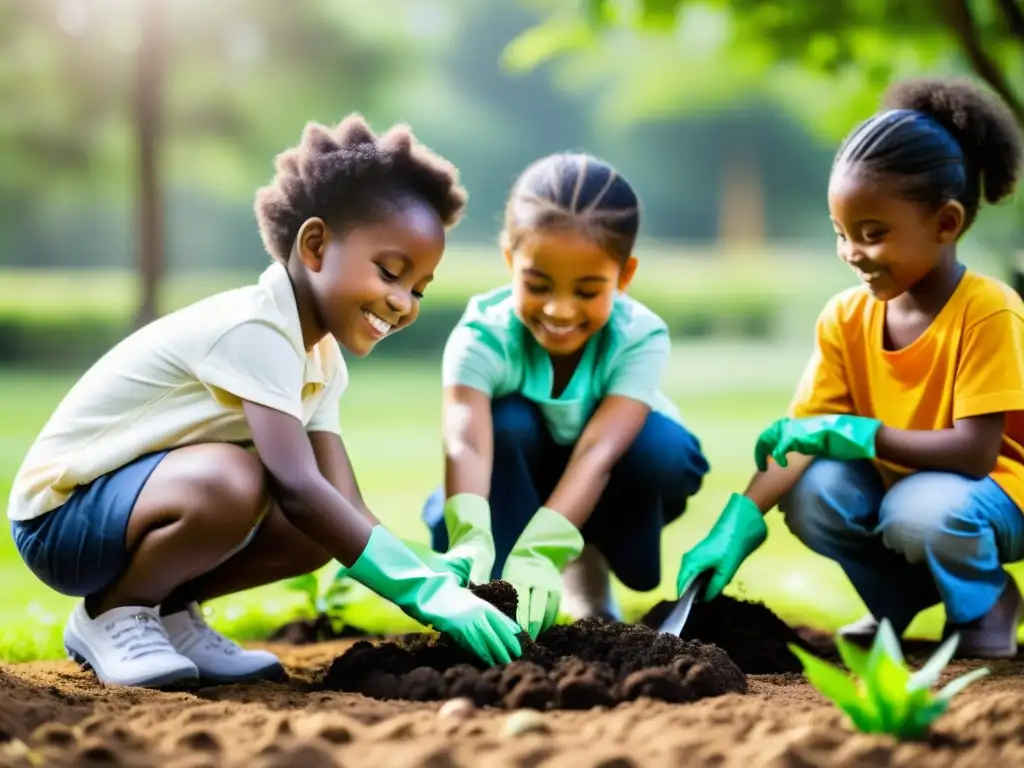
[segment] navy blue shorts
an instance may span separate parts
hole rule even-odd
[[[114,582],[124,572],[130,560],[130,554],[126,549],[126,533],[131,512],[142,489],[153,471],[169,451],[161,451],[144,456],[75,490],[63,505],[41,516],[25,521],[12,521],[12,534],[16,547],[25,563],[40,580],[56,591],[69,596],[84,597],[97,593]]]

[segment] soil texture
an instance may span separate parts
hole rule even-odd
[[[355,694],[315,690],[324,670],[352,641],[301,646],[263,645],[280,656],[291,678],[287,682],[215,687],[173,692],[104,687],[70,661],[0,665],[0,768],[47,768],[121,766],[188,768],[378,768],[638,768],[643,765],[730,768],[857,768],[877,765],[926,768],[1024,766],[1024,659],[988,662],[992,673],[958,696],[926,742],[898,744],[888,737],[859,734],[797,674],[748,676],[748,694],[727,694],[680,705],[646,698],[586,711],[557,710],[545,712],[452,706],[451,702],[380,701]],[[957,661],[940,683],[977,665]]]
[[[721,649],[657,632],[644,626],[633,626],[596,619],[585,619],[569,625],[555,625],[532,643],[527,635],[520,636],[524,651],[522,659],[488,670],[447,636],[416,635],[376,645],[361,641],[333,662],[322,680],[325,689],[358,693],[378,699],[400,699],[427,701],[466,697],[479,706],[494,706],[509,709],[588,709],[595,706],[609,706],[643,697],[679,703],[730,693],[746,692],[745,676]],[[517,601],[515,590],[508,582],[496,581],[473,588],[474,593],[514,618]]]
[[[747,674],[767,674],[802,671],[801,665],[788,648],[790,642],[813,652],[820,652],[820,643],[810,643],[763,604],[739,600],[723,595],[710,602],[698,601],[694,604],[682,633],[682,638],[712,644],[725,651],[740,669]],[[667,617],[678,601],[663,601],[656,604],[638,623],[656,629]],[[831,641],[825,638],[826,645]]]

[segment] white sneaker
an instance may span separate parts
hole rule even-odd
[[[862,645],[868,645],[872,644],[880,628],[880,622],[870,613],[865,615],[853,622],[841,627],[838,631],[839,636],[854,643]]]
[[[155,608],[132,606],[114,608],[92,619],[87,614],[83,603],[79,603],[72,612],[64,629],[64,645],[69,656],[83,666],[92,669],[102,683],[153,688],[198,679],[198,670],[195,664],[174,649]]]
[[[284,677],[284,670],[277,657],[269,652],[257,650],[246,650],[213,630],[202,617],[197,604],[192,603],[184,610],[161,617],[174,648],[195,664],[203,681],[225,683]]]
[[[576,620],[585,618],[598,617],[613,621],[622,621],[622,615],[612,593],[609,567],[603,554],[592,545],[586,545],[578,558],[567,564],[562,573],[563,593],[559,610]]]

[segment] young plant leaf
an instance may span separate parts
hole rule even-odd
[[[938,648],[921,669],[911,675],[908,685],[911,690],[924,689],[930,689],[937,683],[942,672],[949,663],[955,653],[959,640],[959,634],[954,634]]]
[[[869,697],[873,700],[878,710],[886,732],[893,733],[897,731],[906,717],[909,694],[907,687],[910,675],[906,668],[888,655],[887,650],[882,645],[882,651],[870,671],[870,677],[866,680]]]
[[[835,642],[841,658],[850,671],[850,672],[859,677],[865,676],[868,666],[869,652],[865,649],[850,641],[838,635]]]
[[[928,700],[919,706],[911,708],[899,731],[893,735],[902,740],[919,740],[925,737],[929,731],[932,723],[946,711],[948,703],[944,701]]]
[[[981,667],[965,674],[951,681],[936,694],[937,701],[947,702],[973,682],[989,674],[990,670],[986,667]]]
[[[285,587],[290,590],[301,593],[305,596],[306,610],[315,615],[320,609],[318,604],[319,586],[317,578],[315,574],[305,574],[285,581]]]
[[[857,729],[865,733],[884,733],[884,725],[874,704],[858,690],[859,699],[840,708],[847,716]]]
[[[284,585],[288,590],[300,592],[312,597],[316,595],[319,590],[317,576],[311,573],[295,577],[287,580]]]
[[[790,644],[789,649],[802,663],[805,675],[821,694],[835,703],[845,711],[845,707],[858,701],[860,695],[855,682],[841,669],[816,657],[794,644]]]
[[[881,644],[886,654],[892,661],[901,666],[905,665],[905,659],[902,652],[900,641],[895,632],[890,621],[885,617],[880,622],[878,631],[875,638],[874,644]]]
[[[886,733],[900,740],[919,739],[927,735],[932,723],[946,711],[950,699],[971,683],[989,672],[987,668],[977,669],[952,681],[936,695],[931,689],[955,651],[957,643],[956,636],[945,642],[919,671],[912,674],[906,663],[897,637],[889,621],[883,621],[870,650],[866,651],[840,637],[836,637],[837,648],[851,675],[794,645],[788,647],[801,662],[808,681],[845,713],[856,728],[865,733]]]
[[[334,580],[327,590],[324,596],[325,608],[325,612],[333,616],[340,613],[355,601],[356,594],[353,581],[346,578]]]

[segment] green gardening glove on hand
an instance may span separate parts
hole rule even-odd
[[[449,541],[448,551],[444,553],[435,552],[429,545],[403,539],[403,543],[411,549],[428,568],[439,573],[453,573],[458,580],[459,585],[465,587],[471,583],[480,584],[490,581],[490,574],[495,558],[494,546],[490,523],[490,509],[487,500],[475,494],[459,494],[446,501],[444,515]]]
[[[759,436],[755,448],[755,459],[758,469],[763,472],[767,469],[767,459],[769,455],[782,467],[789,466],[785,455],[790,452],[844,461],[876,458],[875,437],[882,423],[876,419],[850,415],[826,415],[799,419],[785,418],[776,421]]]
[[[495,549],[491,528],[491,515],[488,500],[479,495],[464,493],[455,495],[447,500],[444,510],[444,519],[448,535],[449,547],[445,559],[459,578],[462,585],[485,583],[489,581],[495,558]]]
[[[408,615],[421,623],[448,634],[462,647],[490,665],[507,663],[521,656],[522,650],[517,636],[523,630],[496,608],[459,586],[453,573],[436,573],[423,564],[410,549],[379,524],[373,528],[370,538],[363,552],[347,571],[348,576],[395,603]]]
[[[760,510],[748,497],[738,494],[733,494],[709,534],[683,556],[677,579],[677,593],[681,594],[694,578],[707,571],[713,572],[704,591],[703,598],[707,602],[718,596],[730,582],[746,558],[763,543],[767,535],[767,529]]]
[[[569,562],[579,556],[584,546],[583,538],[579,530],[561,514],[549,508],[541,507],[528,524],[513,547],[502,572],[502,578],[514,586],[518,596],[517,621],[535,639],[553,624],[557,618],[562,591],[561,572]]]
[[[459,586],[467,586],[471,562],[465,557],[457,554],[453,556],[448,553],[435,552],[430,545],[415,541],[404,539],[399,540],[410,549],[420,560],[423,564],[436,573],[454,575],[458,581]]]

